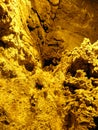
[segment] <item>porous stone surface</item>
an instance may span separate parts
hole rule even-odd
[[[97,21],[98,9],[98,4],[97,0],[52,0],[1,0],[0,3],[0,130],[98,130],[98,43],[97,39],[98,31]]]

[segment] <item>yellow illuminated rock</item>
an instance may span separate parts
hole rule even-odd
[[[61,0],[49,0],[51,4],[52,3],[54,5],[58,5],[60,1]]]
[[[98,40],[98,18],[98,2],[95,0],[94,1],[88,0],[89,1],[83,0],[61,0],[63,1],[57,0],[1,0],[0,3],[0,130],[98,130]]]

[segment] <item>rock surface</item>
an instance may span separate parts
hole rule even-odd
[[[0,3],[0,130],[80,130],[98,130],[98,43],[97,39],[98,31],[98,24],[97,20],[98,10],[98,4],[97,0],[29,0],[1,0]]]

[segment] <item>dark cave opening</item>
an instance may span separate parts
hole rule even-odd
[[[5,44],[1,39],[0,42],[0,47],[1,47],[5,48],[3,49],[8,48],[7,44]]]
[[[66,91],[66,87],[68,87],[69,91],[73,94],[75,94],[75,90],[78,88],[73,84],[69,83],[66,83],[64,80],[63,85]]]
[[[36,86],[35,87],[40,90],[42,90],[43,86],[44,87],[42,83],[40,83],[42,82],[38,80],[40,79],[37,79],[36,84]]]
[[[3,124],[8,125],[10,124],[8,120],[1,121]]]
[[[25,69],[28,71],[30,71],[30,72],[34,70],[34,63],[26,63],[25,65]]]
[[[48,66],[51,64],[53,64],[52,60],[54,59],[46,59],[45,61],[44,59],[43,66],[43,67]]]
[[[88,130],[98,130],[98,117],[94,117],[94,122],[96,126],[95,128],[91,128]]]
[[[57,58],[50,58],[48,59],[44,59],[43,62],[43,68],[47,66],[54,65],[52,66],[57,66],[59,61],[61,60]]]
[[[34,30],[34,28],[32,26],[28,25],[27,26],[30,32]]]
[[[73,76],[71,77],[75,77],[77,70],[84,70],[82,71],[86,72],[86,77],[87,75],[88,79],[93,76],[91,71],[93,68],[92,64],[88,63],[87,61],[82,58],[78,58],[80,59],[77,59],[72,63],[67,72],[68,73],[69,73]]]
[[[96,126],[93,130],[98,130],[98,117],[94,117],[94,121]]]

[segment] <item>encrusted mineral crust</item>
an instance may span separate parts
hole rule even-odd
[[[94,0],[93,2],[90,0],[86,1],[86,0],[42,0],[1,0],[0,3],[0,130],[94,130],[98,128],[98,60],[98,41],[91,42],[97,40],[97,36],[98,34],[94,32],[98,26],[97,27],[96,19],[98,12],[96,11],[98,7],[98,3]],[[87,38],[83,37],[89,37],[91,41]],[[96,24],[92,26],[95,22]]]

